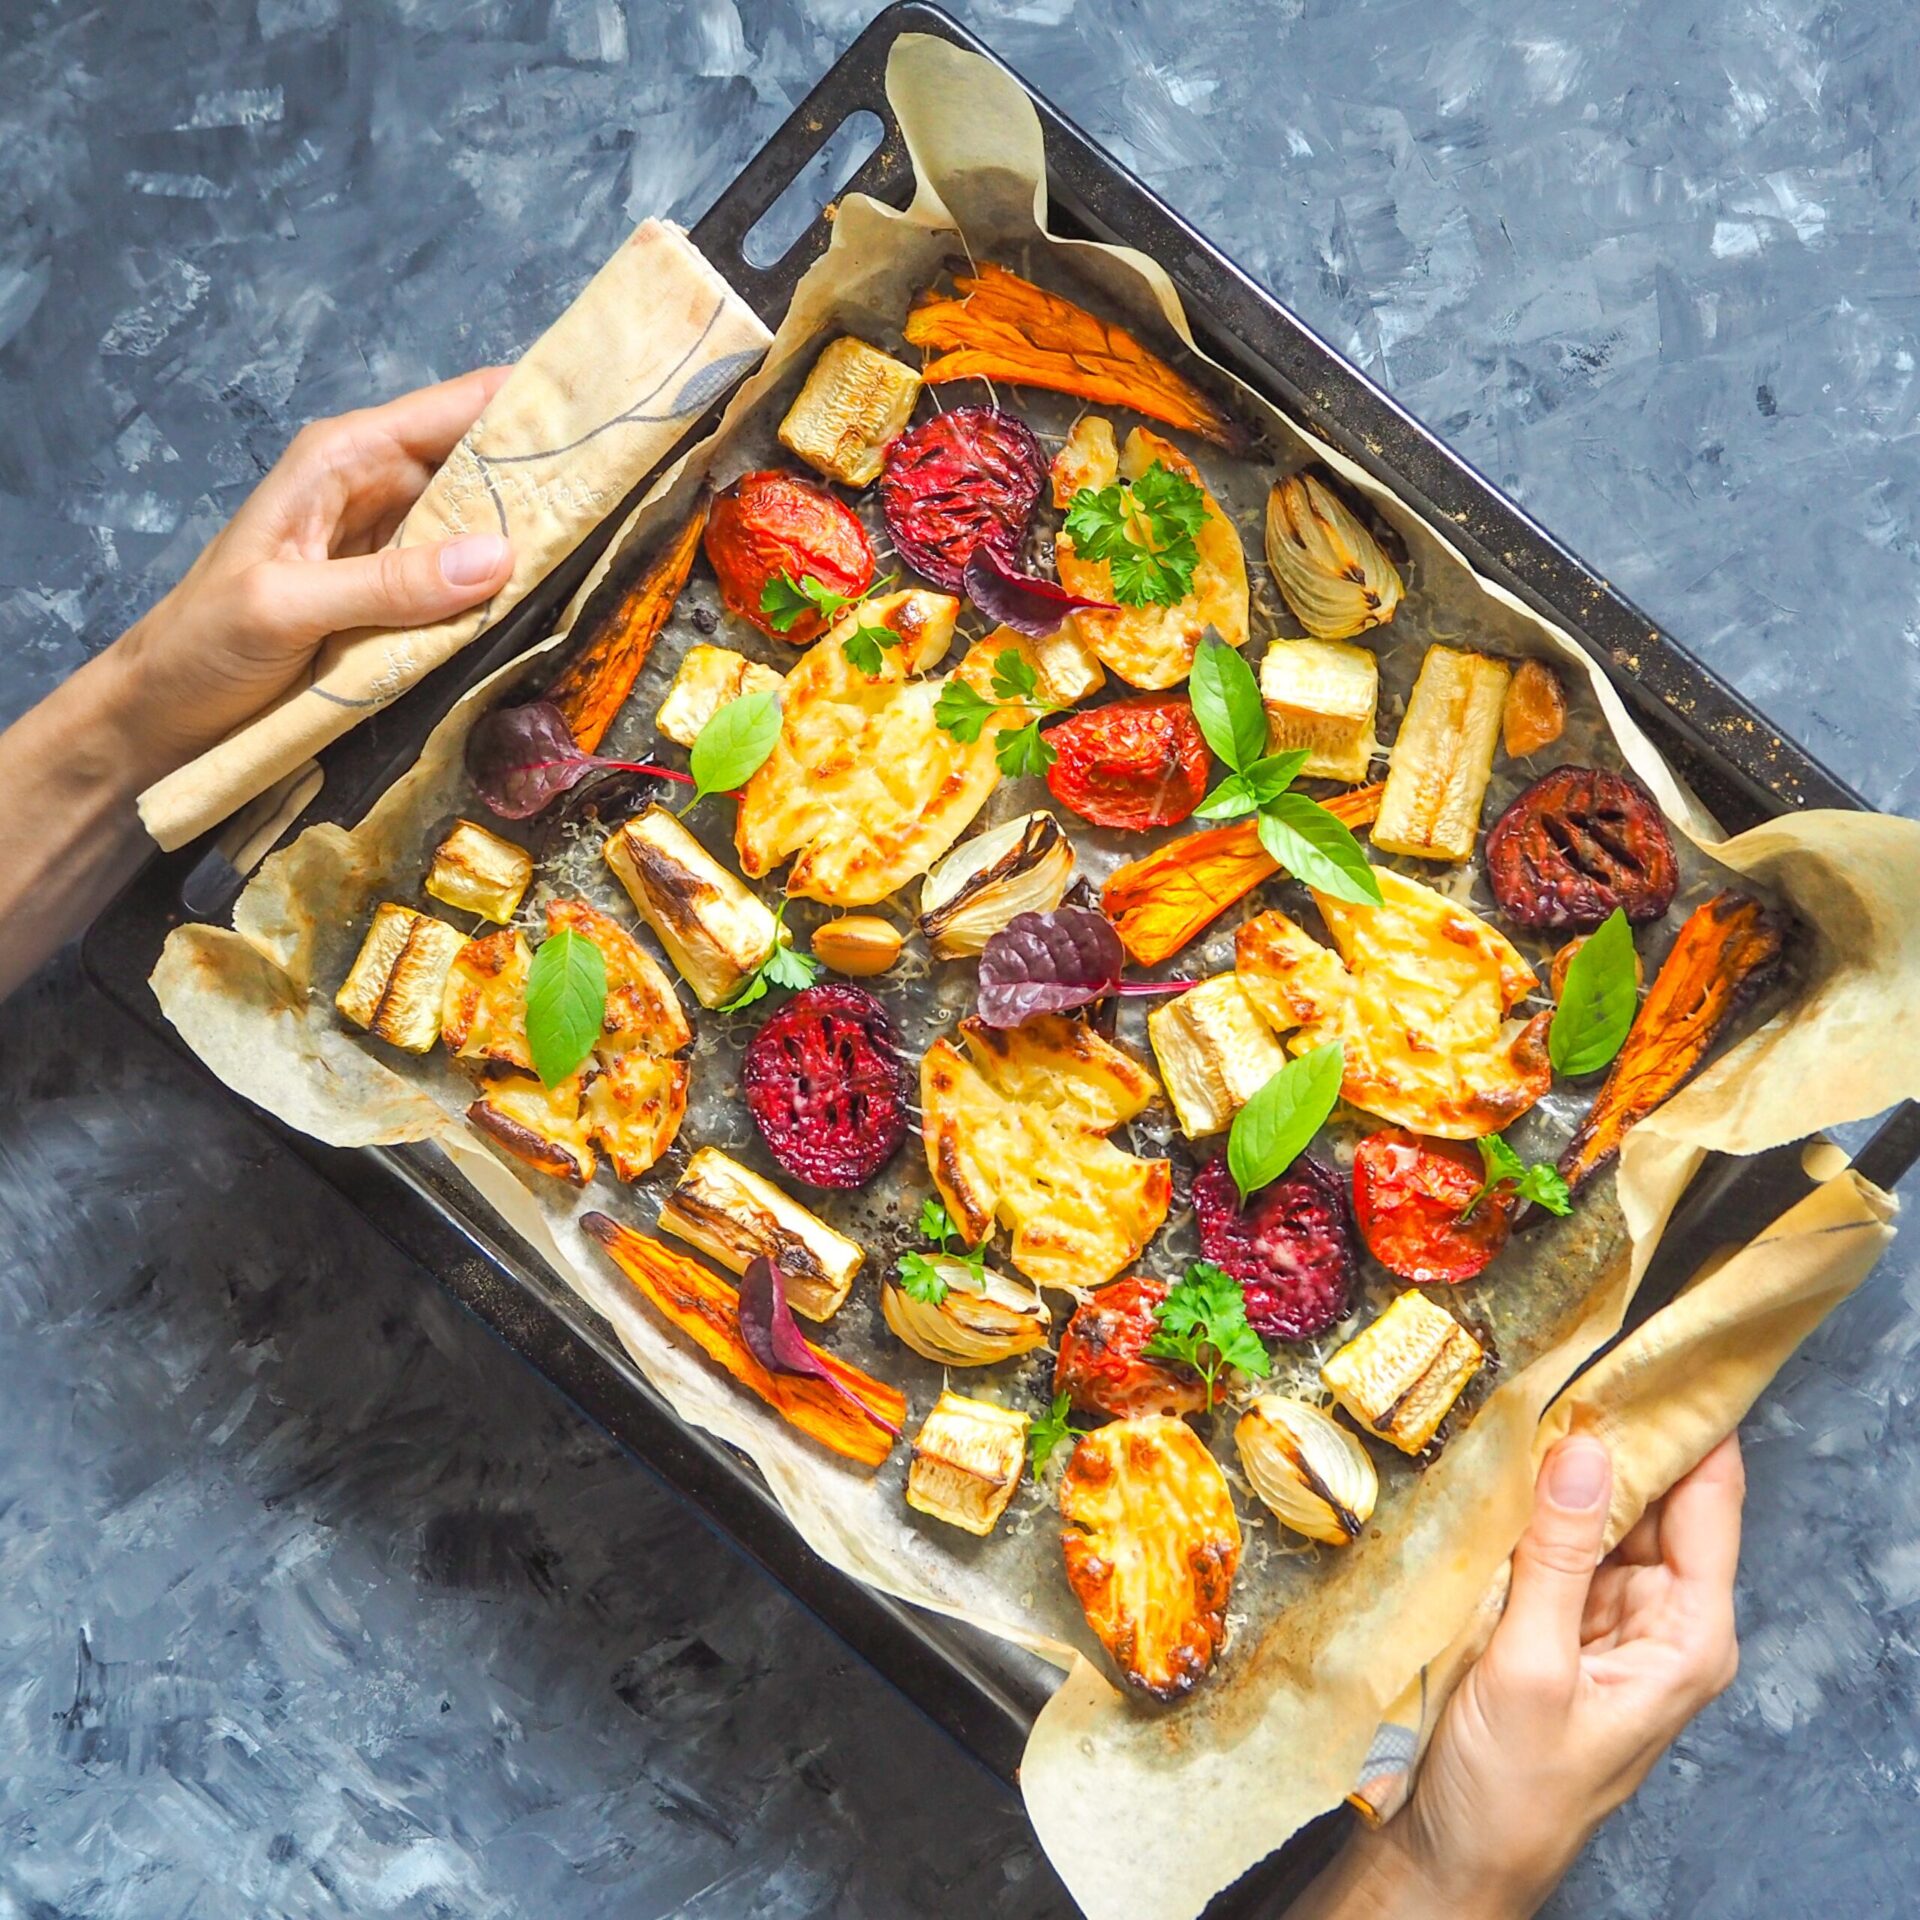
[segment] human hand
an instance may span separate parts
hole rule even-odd
[[[1464,1677],[1444,1711],[1408,1807],[1381,1830],[1357,1836],[1332,1876],[1329,1894],[1297,1912],[1508,1920],[1534,1914],[1603,1819],[1629,1797],[1689,1719],[1730,1684],[1738,1667],[1733,1605],[1744,1476],[1737,1440],[1729,1436],[1647,1512],[1610,1556],[1599,1562],[1612,1482],[1610,1457],[1596,1439],[1576,1434],[1557,1445],[1542,1464],[1532,1522],[1515,1551],[1507,1606],[1485,1652]]]
[[[111,670],[119,704],[135,723],[129,745],[143,786],[206,750],[293,688],[329,636],[358,628],[418,626],[445,618],[487,600],[507,582],[513,561],[507,541],[490,532],[397,550],[386,544],[435,471],[506,379],[507,368],[490,368],[307,426],[177,584],[97,663]]]

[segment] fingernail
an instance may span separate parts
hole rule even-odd
[[[449,585],[460,588],[470,587],[490,578],[498,571],[509,550],[508,542],[498,535],[477,534],[458,539],[443,548],[440,555],[440,567],[444,578]]]
[[[1562,1444],[1556,1451],[1549,1469],[1547,1491],[1556,1505],[1567,1511],[1586,1511],[1595,1506],[1606,1492],[1610,1476],[1610,1463],[1606,1451],[1598,1442],[1588,1439],[1575,1439]]]

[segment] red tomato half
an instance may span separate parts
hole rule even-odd
[[[1206,1399],[1204,1382],[1185,1365],[1146,1357],[1143,1350],[1156,1333],[1158,1309],[1170,1290],[1167,1281],[1133,1275],[1100,1288],[1074,1311],[1062,1336],[1054,1378],[1055,1393],[1067,1392],[1073,1409],[1125,1418],[1148,1413],[1173,1415],[1202,1410]]]
[[[809,609],[778,635],[761,605],[764,588],[783,575],[796,582],[810,576],[838,595],[858,597],[874,577],[874,558],[869,538],[856,513],[823,487],[793,474],[770,470],[745,474],[715,497],[704,537],[705,551],[718,579],[724,605],[766,633],[799,646],[819,636],[826,622]]]
[[[1168,826],[1187,819],[1205,794],[1210,754],[1187,699],[1155,695],[1114,703],[1077,714],[1046,731],[1045,738],[1057,756],[1047,773],[1048,788],[1062,804],[1097,826],[1135,831]]]
[[[1399,1128],[1369,1135],[1360,1145],[1354,1159],[1354,1208],[1361,1235],[1375,1258],[1394,1273],[1418,1284],[1457,1284],[1479,1275],[1503,1248],[1508,1237],[1513,1203],[1508,1195],[1488,1195],[1464,1223],[1459,1216],[1485,1182],[1480,1156],[1472,1144],[1422,1138]]]

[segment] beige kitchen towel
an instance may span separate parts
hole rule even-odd
[[[319,650],[308,681],[216,746],[140,795],[140,817],[162,849],[176,848],[231,815],[503,619],[594,528],[762,355],[770,337],[768,330],[677,227],[652,219],[641,225],[527,353],[427,487],[395,536],[396,545],[432,543],[475,531],[504,533],[513,543],[514,570],[505,588],[483,605],[428,627],[336,634]]]

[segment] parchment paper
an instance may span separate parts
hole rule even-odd
[[[153,982],[167,1014],[223,1080],[292,1123],[336,1145],[431,1139],[601,1314],[679,1413],[744,1448],[765,1474],[805,1538],[842,1569],[1075,1666],[1037,1725],[1022,1773],[1029,1809],[1050,1856],[1093,1920],[1181,1920],[1356,1783],[1375,1730],[1405,1690],[1471,1623],[1525,1521],[1540,1414],[1567,1378],[1617,1327],[1675,1200],[1705,1150],[1748,1152],[1869,1114],[1920,1088],[1920,1039],[1903,1018],[1920,978],[1920,829],[1900,820],[1804,814],[1727,843],[1674,779],[1574,643],[1471,574],[1441,537],[1242,389],[1238,407],[1296,461],[1317,455],[1373,494],[1408,546],[1411,580],[1500,651],[1554,656],[1591,687],[1627,758],[1695,842],[1791,903],[1803,925],[1799,989],[1784,1008],[1628,1139],[1615,1215],[1597,1201],[1581,1213],[1618,1227],[1599,1276],[1541,1352],[1506,1374],[1434,1466],[1398,1495],[1390,1533],[1314,1562],[1287,1609],[1239,1618],[1224,1668],[1178,1712],[1151,1712],[1118,1694],[1064,1621],[1059,1588],[1007,1580],[1005,1538],[965,1549],[910,1525],[898,1502],[898,1462],[872,1482],[826,1459],[666,1336],[576,1230],[575,1210],[495,1158],[456,1122],[464,1087],[441,1060],[397,1069],[340,1028],[329,1003],[376,897],[417,883],[429,826],[468,803],[458,761],[467,726],[504,687],[477,688],[436,732],[418,765],[352,833],[319,828],[268,862],[239,905],[234,931],[184,927],[171,940]],[[1128,251],[1046,238],[1040,127],[1016,84],[942,42],[908,37],[897,44],[888,85],[922,183],[906,214],[852,196],[840,206],[832,248],[806,277],[762,367],[730,406],[715,443],[695,450],[637,515],[623,542],[648,541],[710,463],[736,470],[754,412],[834,329],[894,338],[907,300],[957,250],[1071,272],[1121,308],[1187,334],[1171,284],[1157,266]],[[1814,1316],[1857,1279],[1885,1231],[1787,1229],[1744,1254],[1753,1287],[1780,1290]],[[1773,1369],[1757,1331],[1735,1316],[1706,1343]],[[1653,1458],[1679,1457],[1663,1412],[1636,1412]],[[1831,1207],[1875,1207],[1846,1176],[1820,1190]]]

